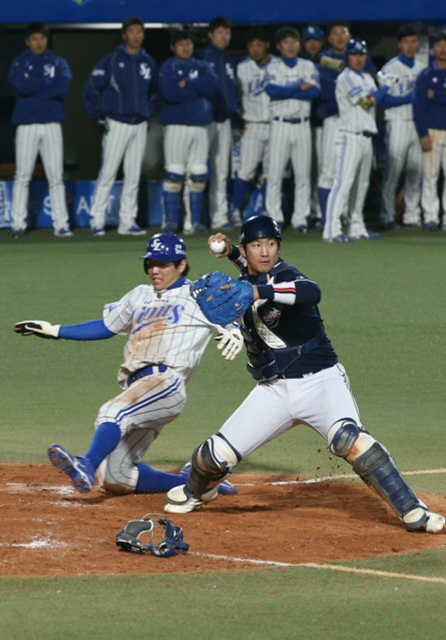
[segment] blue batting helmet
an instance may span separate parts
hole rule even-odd
[[[346,55],[366,55],[368,52],[367,45],[365,41],[360,39],[352,39],[347,43],[346,50]]]
[[[305,27],[302,33],[302,41],[305,42],[311,39],[320,40],[324,40],[325,34],[323,30],[320,26],[316,25],[310,25]]]
[[[154,235],[149,241],[146,252],[143,258],[156,260],[162,262],[174,262],[185,259],[187,258],[187,254],[185,242],[178,236],[174,234],[164,233],[160,233]]]
[[[241,229],[240,242],[243,246],[255,240],[262,238],[276,238],[279,242],[282,238],[282,232],[278,223],[270,217],[266,215],[252,216],[244,223]]]

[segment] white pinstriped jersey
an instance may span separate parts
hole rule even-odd
[[[311,61],[301,58],[297,58],[297,63],[292,69],[279,58],[274,58],[268,68],[268,74],[270,83],[282,86],[293,85],[298,85],[304,83],[309,83],[317,87],[320,87],[319,73],[315,65]],[[310,116],[311,104],[311,100],[303,100],[291,98],[290,99],[272,100],[270,104],[270,110],[273,117],[298,118],[306,118]]]
[[[336,88],[335,93],[339,111],[339,129],[357,133],[367,131],[373,133],[377,133],[376,119],[376,109],[373,107],[367,110],[359,104],[361,100],[377,89],[374,79],[367,73],[357,72],[352,69],[347,67],[341,73],[336,80]]]
[[[243,119],[250,122],[268,122],[270,118],[270,99],[265,90],[265,81],[268,76],[269,70],[273,57],[266,64],[262,65],[257,64],[252,58],[248,57],[239,64],[237,68],[237,76],[241,87],[242,99]]]
[[[391,74],[397,76],[399,81],[391,86],[388,95],[396,97],[402,97],[412,94],[415,87],[415,83],[417,78],[420,73],[426,66],[415,58],[413,67],[406,66],[397,56],[385,64],[381,70],[384,74]],[[384,114],[385,120],[413,120],[412,104],[410,103],[386,109]]]
[[[152,285],[140,285],[129,292],[118,301],[105,306],[103,314],[104,323],[113,332],[130,336],[124,350],[124,362],[121,366],[118,377],[119,383],[124,386],[128,375],[150,364],[165,364],[187,380],[198,365],[213,332],[220,327],[209,322],[202,313],[198,305],[190,294],[190,281],[181,286],[159,292],[155,291]]]

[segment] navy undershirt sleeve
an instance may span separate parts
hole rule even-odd
[[[117,335],[108,329],[102,319],[97,319],[78,324],[70,325],[64,325],[60,327],[59,337],[63,339],[74,340],[80,340],[82,341],[107,339]]]

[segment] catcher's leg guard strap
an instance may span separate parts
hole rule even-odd
[[[220,433],[210,437],[196,449],[192,457],[192,467],[189,479],[187,485],[192,494],[198,498],[205,493],[217,485],[229,474],[231,470],[241,459],[240,455]]]
[[[336,455],[344,458],[353,465],[353,469],[365,483],[371,486],[385,499],[398,515],[402,517],[414,508],[423,506],[403,477],[393,458],[384,446],[378,442],[369,434],[360,428],[353,420],[345,419],[334,424],[331,428],[328,435],[331,451]]]

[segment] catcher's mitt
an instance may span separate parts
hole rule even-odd
[[[240,280],[236,280],[224,273],[220,272],[211,272],[191,284],[191,294],[199,305],[204,315],[213,323],[225,326],[241,317],[254,300],[254,288],[250,283]]]

